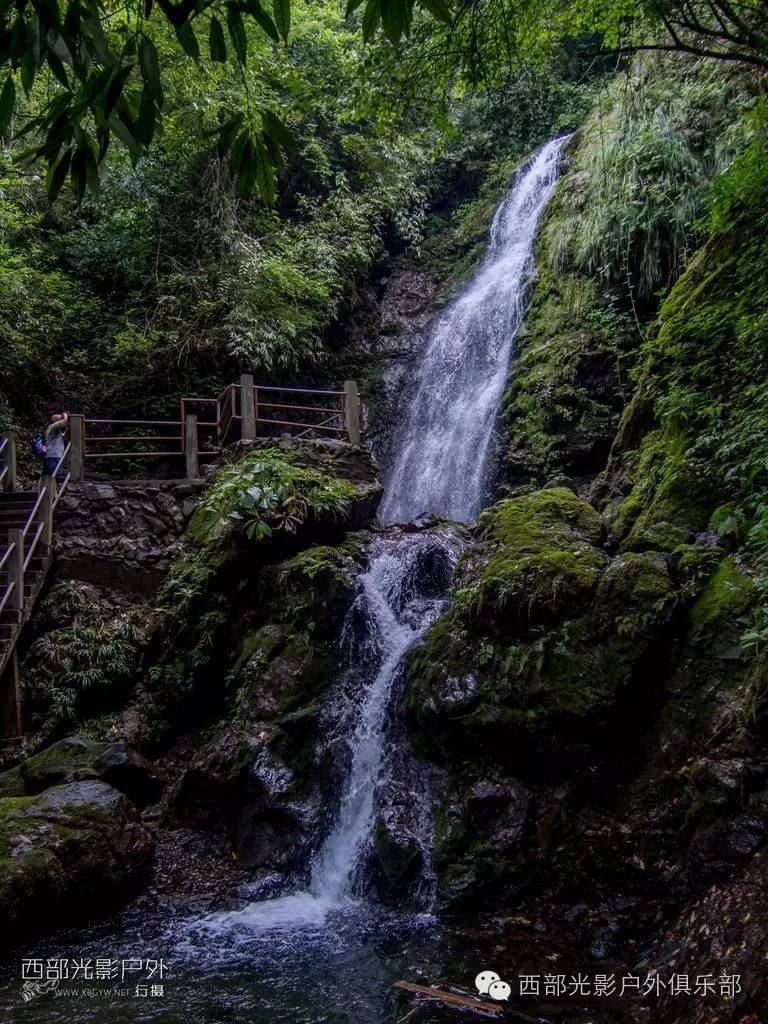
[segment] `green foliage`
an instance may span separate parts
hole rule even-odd
[[[354,298],[357,281],[382,251],[382,234],[391,227],[406,244],[420,241],[425,196],[422,178],[431,143],[425,133],[428,111],[406,124],[393,109],[378,109],[378,77],[361,80],[362,46],[356,34],[344,28],[334,3],[295,10],[290,45],[278,48],[254,36],[247,68],[216,64],[191,75],[187,60],[168,67],[164,79],[164,129],[134,169],[119,150],[110,149],[102,165],[100,196],[86,198],[80,206],[65,193],[51,209],[41,180],[0,163],[0,340],[0,368],[19,385],[7,396],[9,421],[44,414],[48,400],[79,407],[171,418],[164,394],[213,393],[246,366],[262,377],[333,372],[330,364],[339,341],[328,330]],[[296,145],[279,174],[280,205],[273,209],[239,194],[226,161],[210,151],[201,157],[200,142],[225,121],[230,106],[245,111],[252,100],[279,107]],[[32,111],[45,99],[35,91],[26,103]]]
[[[193,538],[204,542],[219,541],[234,532],[243,532],[248,539],[259,541],[269,537],[276,532],[295,533],[309,520],[330,520],[342,518],[348,513],[356,489],[349,481],[327,476],[317,470],[295,465],[279,449],[267,449],[220,470],[216,480],[200,502],[190,525],[190,532]]]
[[[69,721],[81,715],[86,707],[101,704],[118,694],[123,686],[130,682],[137,669],[140,651],[146,635],[147,616],[144,609],[136,608],[118,611],[95,604],[88,604],[78,610],[70,624],[60,626],[44,633],[34,642],[29,653],[27,684],[35,702],[44,702],[47,709],[48,725]]]
[[[558,264],[601,275],[609,285],[622,285],[639,303],[646,303],[657,289],[669,286],[678,275],[686,258],[700,239],[695,227],[715,176],[725,170],[744,144],[739,116],[751,102],[751,83],[741,71],[704,61],[655,57],[637,58],[625,76],[619,76],[599,102],[597,114],[586,124],[573,169],[584,176],[583,188],[576,194],[561,224],[556,253]]]
[[[564,607],[574,615],[593,592],[606,559],[598,547],[604,533],[601,518],[592,507],[565,488],[549,488],[500,502],[484,512],[479,521],[480,538],[487,544],[488,554],[476,586],[459,594],[459,604],[475,616],[499,615],[504,621],[503,629],[513,633],[533,623],[547,622]]]
[[[766,251],[768,180],[758,158],[764,131],[753,118],[748,149],[715,184],[710,212],[711,237],[696,254],[662,306],[659,328],[644,346],[645,359],[636,401],[628,412],[625,433],[632,434],[632,420],[654,413],[656,428],[646,433],[638,449],[624,456],[634,487],[618,513],[617,530],[621,534],[634,522],[630,538],[642,527],[645,532],[666,521],[697,531],[709,526],[732,548],[740,546],[758,572],[747,617],[743,641],[754,657],[755,692],[763,693],[764,629],[768,571],[768,392],[768,259]],[[680,538],[670,535],[660,546]]]

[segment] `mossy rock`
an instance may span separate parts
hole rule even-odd
[[[29,935],[70,922],[107,913],[133,892],[152,856],[153,839],[138,821],[135,810],[124,795],[100,781],[85,781],[54,787],[35,797],[8,797],[0,799],[0,911],[5,926],[0,933],[0,945],[7,947]]]
[[[84,736],[73,736],[57,742],[0,776],[0,796],[36,795],[54,786],[86,780],[99,780],[107,783],[124,793],[134,802],[142,806],[156,802],[162,794],[163,782],[146,760],[121,742],[109,743],[96,742]]]
[[[237,688],[236,702],[238,719],[245,725],[255,721],[272,720],[300,708],[326,688],[332,677],[331,657],[314,645],[305,636],[292,634],[288,629],[266,626],[244,642],[249,652],[236,677]]]
[[[644,439],[637,467],[632,474],[634,482],[631,492],[621,505],[612,528],[614,535],[621,540],[622,550],[638,550],[653,549],[670,551],[691,539],[694,533],[704,530],[708,523],[712,501],[711,485],[701,474],[689,457],[690,439],[670,427],[648,433]]]
[[[602,577],[597,591],[595,613],[599,627],[607,634],[615,633],[620,637],[635,639],[644,637],[668,621],[676,603],[676,593],[664,556],[656,552],[626,553],[613,560]]]
[[[524,635],[532,626],[554,621],[565,611],[575,616],[588,605],[607,560],[605,553],[598,547],[604,536],[603,520],[592,507],[567,488],[553,488],[502,501],[484,513],[480,520],[480,536],[489,555],[479,571],[477,584],[460,595],[473,627],[499,635]]]
[[[697,639],[715,634],[719,630],[724,619],[728,619],[735,622],[743,615],[752,599],[755,588],[754,580],[737,561],[734,557],[730,556],[723,559],[719,566],[690,609],[689,616],[690,629],[692,638]]]
[[[645,686],[648,658],[669,627],[680,597],[664,556],[658,552],[629,552],[611,560],[599,546],[604,532],[601,516],[569,490],[559,487],[500,502],[483,516],[479,529],[486,556],[466,565],[467,583],[451,608],[435,625],[409,659],[405,700],[427,753],[449,764],[454,755],[503,763],[516,771],[560,770],[586,758],[619,713],[620,700],[632,687]]]
[[[525,324],[517,339],[515,369],[503,401],[507,440],[505,475],[514,482],[531,479],[540,483],[553,474],[565,472],[579,477],[595,474],[605,465],[626,398],[622,381],[637,349],[637,333],[628,315],[617,312],[596,279],[574,269],[562,248],[563,224],[583,200],[588,179],[583,174],[566,173],[545,212],[537,252],[538,274]]]

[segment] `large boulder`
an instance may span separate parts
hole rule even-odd
[[[499,502],[480,517],[479,532],[487,552],[475,585],[462,596],[468,612],[480,629],[501,640],[523,635],[533,626],[542,626],[557,620],[565,612],[571,617],[588,606],[608,557],[600,548],[605,530],[601,517],[591,506],[565,487],[554,487]]]
[[[55,743],[0,776],[0,797],[33,796],[55,786],[78,781],[100,780],[122,792],[134,803],[144,807],[160,800],[164,783],[147,760],[121,742],[107,743],[94,741],[84,736],[72,736]]]
[[[39,795],[0,798],[0,912],[3,922],[0,943],[7,947],[38,930],[109,912],[133,891],[152,857],[154,842],[149,832],[139,823],[137,812],[125,795],[101,781],[80,781],[54,787]]]

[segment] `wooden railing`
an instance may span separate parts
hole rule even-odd
[[[278,436],[287,433],[297,437],[333,437],[359,444],[362,430],[362,410],[356,381],[347,381],[342,390],[310,389],[255,385],[252,376],[245,373],[237,384],[230,384],[216,397],[185,397],[180,400],[179,420],[128,420],[87,418],[78,414],[70,414],[71,478],[74,482],[82,478],[86,462],[95,460],[184,458],[187,478],[199,476],[200,457],[215,456],[225,446],[239,439],[254,440],[258,436]]]
[[[17,486],[16,467],[16,455],[15,436],[11,434],[0,436],[0,491],[15,490]]]
[[[0,559],[0,571],[5,577],[5,583],[0,582],[0,613],[9,632],[0,644],[0,678],[4,673],[10,660],[13,666],[12,679],[0,697],[3,735],[17,735],[21,729],[21,714],[15,646],[19,634],[40,590],[50,561],[53,541],[53,521],[54,511],[71,478],[71,467],[65,471],[65,466],[72,456],[71,441],[66,447],[51,476],[43,476],[40,480],[36,497],[23,523],[7,529],[7,545]],[[18,491],[15,464],[15,440],[12,434],[0,437],[0,487],[7,495]],[[38,568],[33,564],[38,559]],[[4,613],[13,613],[9,618]]]

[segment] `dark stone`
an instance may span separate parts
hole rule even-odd
[[[100,743],[83,736],[73,736],[57,742],[0,776],[0,795],[35,795],[55,786],[85,780],[102,780],[123,793],[141,807],[159,801],[165,784],[147,760],[121,742],[111,743]]]
[[[149,832],[138,822],[136,811],[126,796],[101,781],[82,781],[52,788],[37,796],[0,799],[0,909],[4,926],[0,934],[0,944],[7,947],[40,930],[109,912],[134,891],[152,857],[154,842]]]
[[[375,884],[380,898],[390,901],[400,899],[407,893],[408,889],[419,876],[423,865],[423,853],[420,843],[398,820],[396,808],[389,807],[377,817],[373,845],[373,850],[375,861]]]

